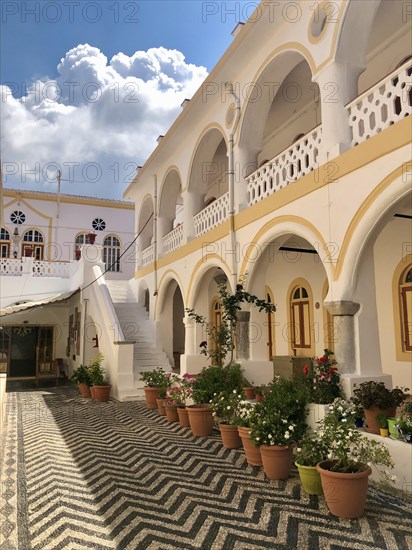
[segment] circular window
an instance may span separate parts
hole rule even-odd
[[[97,218],[93,220],[92,225],[93,229],[99,231],[101,231],[105,229],[106,225],[105,221],[103,219]]]
[[[321,8],[316,10],[313,16],[311,25],[310,30],[313,37],[316,38],[320,37],[325,28],[327,21],[328,17],[328,13],[324,6]]]
[[[17,211],[13,211],[10,216],[10,219],[13,224],[20,225],[24,223],[26,219],[24,212],[15,210]]]
[[[235,114],[235,105],[233,104],[231,104],[228,108],[227,110],[225,119],[226,127],[229,128],[232,126],[234,120]]]

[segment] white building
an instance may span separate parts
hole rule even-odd
[[[206,363],[198,348],[205,335],[185,314],[185,308],[193,308],[216,323],[219,315],[218,283],[226,279],[231,288],[246,274],[246,289],[277,304],[277,312],[269,318],[245,307],[241,323],[249,338],[237,351],[248,378],[256,383],[269,382],[273,373],[272,356],[313,356],[328,347],[334,350],[349,394],[354,383],[373,378],[412,388],[412,203],[411,118],[412,107],[411,2],[368,0],[337,0],[333,2],[261,2],[246,24],[236,27],[233,42],[196,94],[182,105],[183,110],[123,195],[136,203],[137,271],[129,281],[107,281],[101,275],[103,266],[81,259],[81,267],[59,291],[86,288],[63,306],[57,304],[12,315],[20,321],[40,310],[71,317],[66,345],[74,366],[93,353],[89,334],[99,333],[99,346],[117,398],[125,399],[139,396],[139,371],[158,365],[180,365],[181,372],[198,372]],[[89,254],[97,249],[89,244],[83,250]]]

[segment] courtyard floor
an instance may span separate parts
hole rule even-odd
[[[70,386],[35,390],[10,391],[7,395],[6,419],[3,425],[0,455],[1,461],[0,550],[109,549],[127,550],[142,549],[158,550],[181,549],[225,550],[274,549],[412,549],[412,508],[410,503],[370,487],[365,516],[357,520],[341,520],[330,515],[323,498],[306,495],[302,490],[295,469],[287,482],[269,482],[260,468],[248,466],[242,450],[227,450],[221,445],[219,434],[206,438],[195,438],[188,429],[169,423],[155,411],[148,410],[142,402],[118,403],[95,403],[88,399],[81,399],[76,388]]]

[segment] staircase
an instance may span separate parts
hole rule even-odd
[[[106,280],[107,286],[110,292],[119,323],[124,335],[125,339],[135,341],[134,348],[134,362],[133,366],[134,376],[134,387],[130,389],[130,394],[126,396],[126,399],[142,399],[144,396],[143,388],[144,384],[140,379],[140,373],[152,370],[158,367],[162,367],[166,371],[172,370],[168,359],[166,355],[161,349],[156,346],[152,326],[149,320],[147,311],[137,303],[136,299],[129,286],[128,281]]]

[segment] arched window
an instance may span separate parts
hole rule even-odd
[[[34,229],[30,229],[25,232],[23,236],[22,251],[22,256],[26,256],[33,257],[37,260],[43,260],[43,252],[44,238],[41,232]]]
[[[401,323],[402,345],[403,351],[412,351],[412,266],[409,266],[403,273],[400,280],[399,288]]]
[[[0,257],[3,258],[7,258],[9,257],[10,249],[10,235],[8,231],[4,228],[1,228],[0,233]]]
[[[310,314],[311,306],[308,291],[304,286],[296,286],[292,291],[290,301],[292,329],[292,348],[298,349],[307,348],[311,348]]]
[[[80,246],[81,245],[86,244],[90,244],[89,237],[87,233],[81,233],[77,235],[75,239],[75,244]]]
[[[110,235],[104,239],[103,244],[103,261],[105,264],[105,268],[110,272],[120,272],[120,242],[118,238],[114,236]]]

